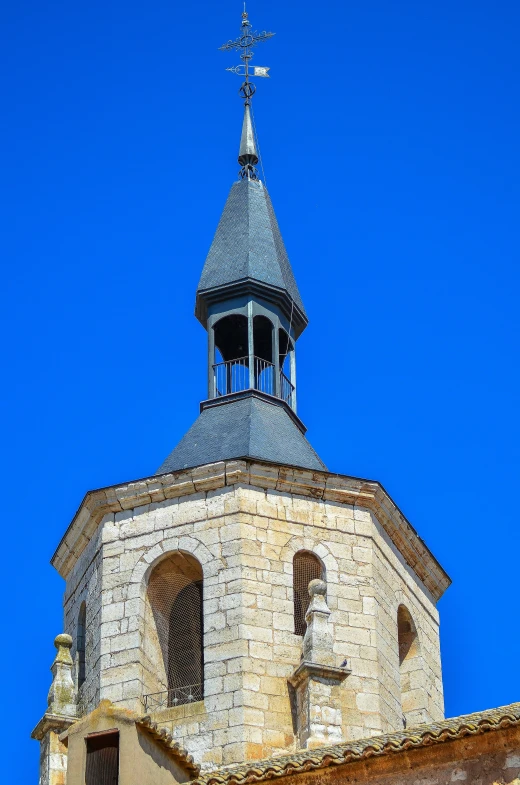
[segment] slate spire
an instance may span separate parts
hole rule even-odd
[[[243,50],[246,80],[240,89],[245,104],[238,160],[241,166],[238,180],[232,186],[204,265],[197,289],[195,314],[208,333],[208,398],[200,403],[201,415],[157,471],[162,473],[229,459],[248,458],[317,470],[327,469],[305,437],[306,428],[297,415],[295,343],[308,321],[269,195],[255,168],[259,160],[252,119],[251,100],[254,90],[248,74],[251,41],[265,39],[273,34],[252,34],[247,15],[244,11],[241,37],[222,48]]]
[[[232,186],[205,262],[196,292],[196,316],[206,328],[208,310],[214,302],[228,296],[255,293],[277,303],[295,330],[297,338],[307,325],[308,321],[303,303],[285,247],[270,197],[264,184],[259,180],[244,177]]]

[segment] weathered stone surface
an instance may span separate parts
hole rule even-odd
[[[337,658],[333,650],[333,637],[329,618],[331,614],[325,599],[327,588],[325,581],[318,579],[310,580],[308,589],[310,597],[310,602],[306,617],[307,628],[304,636],[302,661],[288,680],[294,691],[293,698],[299,746],[303,748],[311,748],[328,744],[338,744],[343,738],[341,701],[338,687],[350,673],[345,661],[337,667],[336,662]]]
[[[71,636],[67,634],[60,634],[55,638],[54,645],[58,651],[51,667],[53,678],[48,695],[48,709],[32,733],[32,737],[40,741],[40,785],[64,785],[66,780],[67,760],[67,748],[60,740],[59,736],[64,731],[75,721],[77,713],[76,692],[72,674],[73,662],[70,652],[73,641]]]
[[[338,783],[370,783],[374,785],[449,785],[459,782],[475,785],[520,785],[520,703],[508,706],[387,735],[369,737],[355,741],[287,755],[280,759],[274,757],[256,763],[254,767],[254,780],[259,783],[279,779],[286,785],[334,785]],[[195,785],[246,785],[250,780],[251,764],[243,763],[200,775]]]
[[[75,537],[71,529],[60,547],[56,565],[68,570],[65,603],[66,630],[75,638],[72,653],[75,659],[78,616],[82,601],[87,603],[86,680],[78,692],[81,712],[94,709],[102,697],[136,711],[143,711],[143,696],[164,690],[164,666],[157,658],[155,622],[146,596],[149,572],[169,553],[180,550],[198,559],[204,579],[204,631],[205,700],[195,719],[182,705],[176,715],[161,715],[161,722],[206,768],[233,761],[236,755],[268,755],[297,748],[301,742],[295,730],[287,680],[300,663],[303,639],[294,633],[292,572],[294,554],[307,549],[320,558],[327,584],[326,613],[318,608],[309,626],[317,631],[310,650],[330,668],[340,665],[346,657],[353,672],[345,682],[324,692],[316,687],[316,710],[312,717],[318,738],[349,739],[402,727],[403,710],[410,718],[440,719],[443,713],[437,613],[432,593],[409,565],[372,509],[386,499],[378,496],[377,484],[361,484],[355,480],[241,462],[223,467],[154,478],[154,501],[141,502],[153,493],[149,482],[108,490],[112,496],[89,500],[90,517],[82,513],[74,523],[90,533],[79,556],[66,549]],[[401,603],[407,606],[418,628],[423,681],[418,684],[418,660],[406,675],[410,686],[402,706],[396,611]],[[394,528],[407,543],[414,536],[394,510]],[[426,553],[424,563],[442,584],[442,575]],[[98,529],[89,523],[98,514]]]

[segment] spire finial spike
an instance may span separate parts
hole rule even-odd
[[[245,106],[238,161],[242,168],[239,175],[243,178],[252,179],[258,179],[255,167],[259,160],[256,148],[254,133],[251,116],[250,103],[246,102]]]

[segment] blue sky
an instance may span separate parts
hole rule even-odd
[[[520,698],[517,582],[519,541],[516,502],[519,487],[518,352],[520,113],[518,101],[520,8],[517,3],[453,0],[318,4],[251,0],[249,8],[254,27],[276,30],[276,37],[258,48],[255,63],[270,66],[272,79],[259,81],[255,112],[267,182],[311,323],[298,344],[299,411],[313,445],[332,471],[380,480],[454,580],[439,604],[447,716],[504,704]],[[15,726],[17,782],[35,781],[39,747],[28,734],[45,709],[54,636],[61,631],[62,580],[49,565],[49,559],[86,490],[152,474],[194,420],[206,388],[205,333],[193,316],[195,287],[230,185],[236,177],[241,115],[239,78],[225,71],[237,58],[216,48],[238,34],[241,5],[233,0],[181,4],[157,0],[78,4],[17,2],[2,8],[0,157],[1,253],[3,264],[3,503],[4,586],[3,699]]]

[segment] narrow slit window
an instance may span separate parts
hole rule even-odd
[[[310,602],[310,597],[308,591],[308,586],[311,580],[323,578],[323,569],[320,561],[314,554],[305,551],[301,551],[295,554],[293,562],[293,586],[294,608],[294,620],[295,634],[304,635],[307,627],[305,618]]]
[[[78,617],[76,641],[76,654],[77,662],[78,684],[79,689],[85,681],[86,676],[85,653],[86,631],[86,604],[84,601],[81,605]]]
[[[87,736],[86,741],[86,762],[85,785],[118,785],[119,759],[119,732],[116,730],[108,732],[98,733]]]
[[[397,621],[398,631],[399,670],[401,694],[401,702],[404,728],[411,723],[426,721],[421,717],[417,717],[417,700],[419,692],[417,688],[418,680],[417,676],[422,664],[419,654],[419,641],[416,626],[410,613],[404,605],[400,605],[398,609]]]

